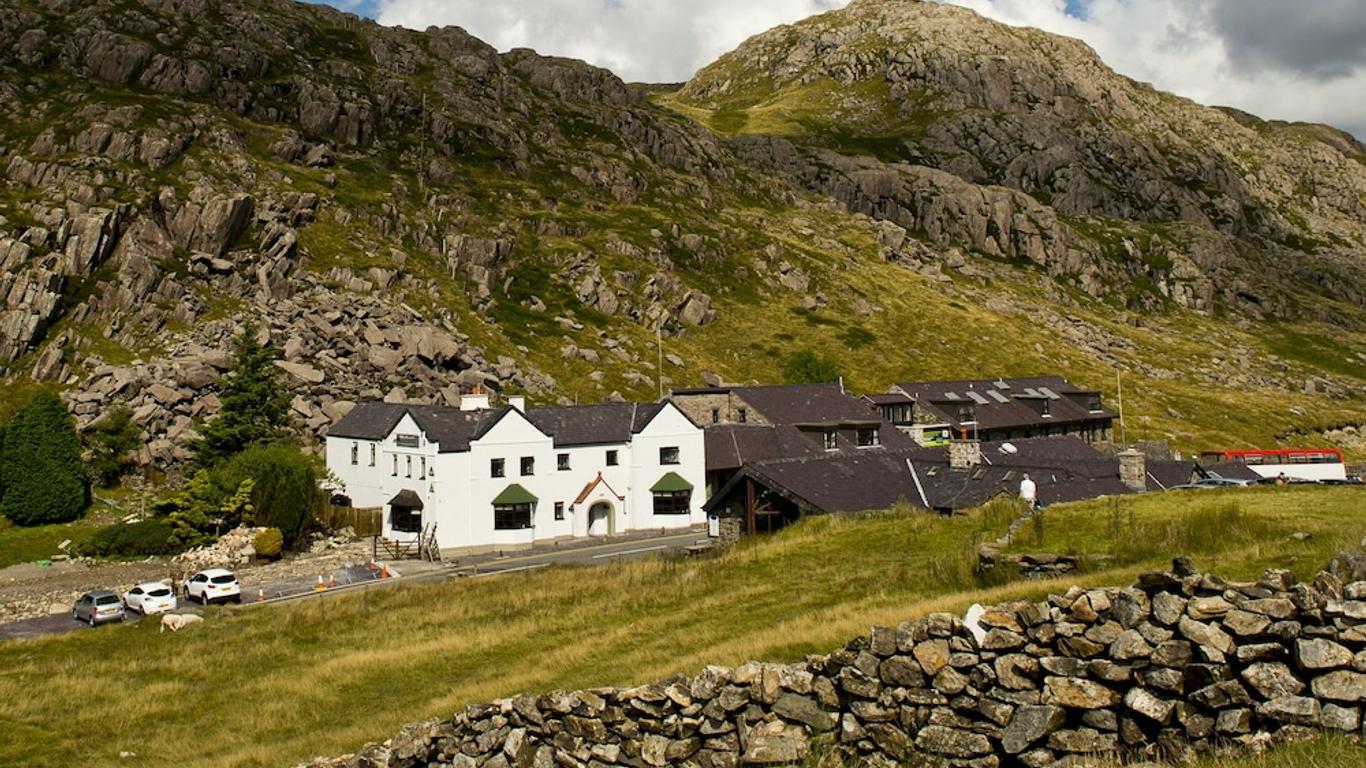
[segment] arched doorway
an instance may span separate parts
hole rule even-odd
[[[604,501],[600,501],[591,505],[588,511],[588,521],[587,532],[589,536],[605,536],[613,534],[615,525],[613,509],[610,503]]]

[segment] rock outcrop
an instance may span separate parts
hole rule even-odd
[[[308,768],[443,766],[724,766],[799,763],[819,747],[870,765],[900,765],[920,758],[963,767],[1062,765],[1073,755],[1116,754],[1135,759],[1181,759],[1192,752],[1302,738],[1321,729],[1363,734],[1362,708],[1366,705],[1366,582],[1345,583],[1327,571],[1306,585],[1284,571],[1268,571],[1256,583],[1231,583],[1189,567],[1189,561],[1179,557],[1172,572],[1148,573],[1126,589],[1072,589],[1039,602],[1008,603],[970,612],[970,622],[942,612],[893,627],[878,627],[833,653],[786,665],[751,662],[735,668],[709,667],[699,674],[632,688],[606,688],[519,696],[463,710],[450,719],[409,724],[391,739],[347,757],[309,761]]]

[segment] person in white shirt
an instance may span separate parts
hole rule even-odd
[[[1026,472],[1023,477],[1019,485],[1019,495],[1029,506],[1031,510],[1037,508],[1037,492],[1036,485]]]

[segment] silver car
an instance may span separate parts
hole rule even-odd
[[[84,594],[78,599],[73,607],[72,615],[75,620],[88,622],[92,628],[98,624],[116,621],[122,623],[125,619],[125,607],[122,601],[115,592],[107,590],[94,590]]]

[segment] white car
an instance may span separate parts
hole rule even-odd
[[[212,602],[221,602],[230,601],[241,603],[240,586],[235,575],[226,569],[216,568],[197,572],[186,581],[184,588],[184,596],[187,601],[196,600],[206,605]]]
[[[146,582],[135,586],[124,595],[124,602],[127,608],[145,616],[174,610],[177,606],[177,599],[170,586],[162,582]]]

